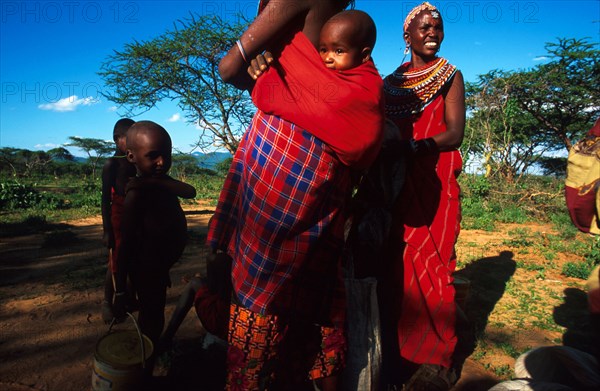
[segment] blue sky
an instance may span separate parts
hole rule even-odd
[[[215,12],[226,18],[240,12],[250,18],[256,13],[256,1],[2,1],[0,27],[0,147],[11,147],[35,150],[46,150],[67,143],[69,135],[111,140],[113,124],[125,113],[99,94],[106,89],[97,74],[101,64],[113,50],[121,50],[126,43],[151,39],[172,28],[175,21],[188,16],[190,12],[202,14]],[[545,60],[545,42],[556,42],[558,38],[588,38],[597,45],[600,40],[600,0],[568,1],[553,0],[537,1],[468,1],[430,1],[440,9],[444,18],[446,35],[440,54],[462,69],[466,81],[475,81],[477,76],[493,69],[515,70],[531,68]],[[364,10],[372,16],[378,26],[378,39],[373,56],[381,74],[388,75],[399,65],[403,56],[402,26],[405,15],[418,1],[373,0],[356,0],[356,8]],[[173,102],[164,102],[154,109],[134,118],[153,120],[163,125],[171,134],[175,148],[188,153],[200,133],[194,126],[185,123],[181,110]]]

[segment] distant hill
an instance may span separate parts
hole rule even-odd
[[[231,154],[228,152],[213,152],[205,154],[200,152],[193,152],[192,156],[196,158],[200,167],[209,169],[213,169],[219,163],[226,159],[231,158]]]
[[[200,152],[193,152],[191,155],[197,160],[199,167],[209,169],[213,169],[219,163],[226,159],[231,157],[231,154],[228,152],[213,152],[205,154]],[[74,161],[78,163],[86,163],[89,159],[85,157],[75,156]]]

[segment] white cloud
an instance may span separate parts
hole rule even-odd
[[[171,122],[176,122],[180,120],[181,118],[180,114],[178,113],[174,114],[166,121]]]
[[[63,145],[51,143],[46,143],[44,144],[37,144],[33,147],[36,149],[40,149],[43,150],[52,149],[60,147]]]
[[[118,108],[116,106],[112,106],[108,108],[108,111],[111,112],[116,112]]]
[[[545,61],[549,59],[549,57],[545,56],[538,56],[533,58],[533,61]]]
[[[69,97],[61,99],[56,102],[44,104],[41,104],[37,107],[42,110],[49,110],[57,112],[65,112],[74,111],[79,106],[90,106],[99,103],[99,99],[93,98],[94,97],[79,98],[75,95]]]

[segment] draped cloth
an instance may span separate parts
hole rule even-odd
[[[395,247],[388,249],[388,258],[392,260],[389,272],[384,274],[381,295],[384,328],[388,337],[396,340],[401,357],[412,362],[434,364],[449,367],[456,343],[455,328],[456,310],[452,275],[456,266],[455,245],[460,227],[460,210],[458,177],[462,167],[462,159],[458,150],[454,150],[414,158],[407,168],[405,185],[393,211],[394,221],[389,242]],[[424,139],[446,131],[444,91],[450,86],[456,68],[447,66],[447,61],[439,59],[423,67],[408,71],[405,64],[384,80],[386,95],[386,114],[399,128],[403,139]]]
[[[600,119],[598,119],[593,127],[588,132],[585,138],[579,141],[570,149],[567,161],[567,176],[565,182],[565,201],[573,224],[582,232],[600,235]]]
[[[275,315],[292,320],[296,318],[325,325],[344,321],[344,291],[341,270],[341,254],[343,242],[344,209],[352,187],[350,168],[367,168],[377,155],[383,136],[383,83],[373,63],[369,61],[351,70],[338,72],[326,68],[314,46],[302,32],[297,32],[284,46],[281,53],[274,53],[277,60],[257,81],[251,95],[258,109],[236,152],[209,229],[207,241],[210,246],[227,251],[233,257],[232,280],[235,297],[246,309],[265,315]]]
[[[263,112],[280,117],[305,129],[329,146],[344,164],[362,169],[368,167],[374,160],[379,150],[383,137],[383,99],[382,80],[374,64],[370,60],[350,70],[336,71],[326,68],[319,54],[309,40],[302,32],[298,32],[284,48],[278,58],[265,73],[259,77],[252,93],[253,102]]]
[[[343,242],[344,208],[351,186],[350,169],[341,163],[328,146],[306,131],[289,122],[258,110],[251,125],[243,137],[235,154],[213,218],[210,223],[207,241],[212,248],[225,250],[233,257],[232,282],[236,300],[247,309],[265,315],[277,315],[287,319],[299,318],[321,324],[343,323],[344,295],[341,271],[341,251]]]

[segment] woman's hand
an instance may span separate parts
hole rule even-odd
[[[271,53],[267,51],[256,56],[256,58],[252,59],[247,69],[248,74],[255,80],[267,70],[274,59]]]

